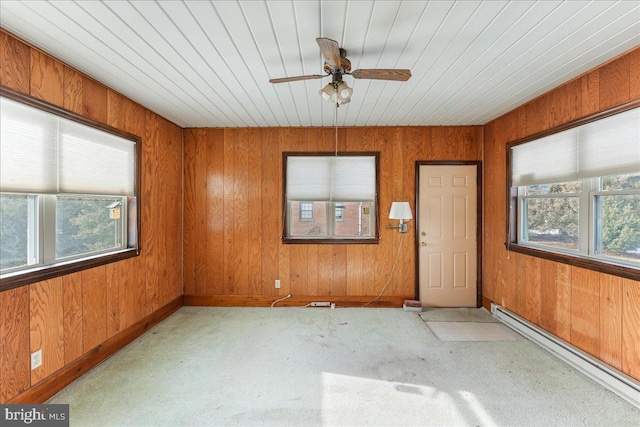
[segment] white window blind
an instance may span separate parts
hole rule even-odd
[[[0,107],[0,191],[7,192],[19,192],[26,193],[33,192],[50,194],[57,192],[57,117],[40,110],[6,98],[2,96]]]
[[[516,146],[512,148],[512,186],[519,186],[570,181],[585,178],[621,174],[640,173],[640,107],[612,116]]]
[[[640,173],[640,107],[584,125],[578,128],[579,153],[578,162],[578,178],[586,178],[602,176]]]
[[[129,140],[65,119],[60,119],[60,166],[59,191],[63,193],[72,193],[134,196],[134,173],[135,145]]]
[[[134,195],[135,151],[135,142],[15,101],[2,96],[0,123],[1,132],[0,147],[1,160],[0,189],[7,192],[27,192],[45,194],[70,193],[112,195]]]
[[[376,156],[287,156],[287,165],[286,196],[288,200],[315,201],[374,201],[376,196]]]
[[[317,156],[289,156],[287,159],[287,179],[286,186],[287,198],[291,200],[310,201],[315,201],[328,200],[330,192],[331,174],[331,161],[329,157]]]
[[[574,128],[523,144],[512,147],[512,186],[520,186],[547,183],[572,181],[577,179],[577,148]]]

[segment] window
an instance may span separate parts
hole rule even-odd
[[[633,264],[640,263],[640,174],[636,175],[620,175],[586,179],[580,181],[526,186],[519,189],[520,212],[522,213],[519,242],[543,247],[547,249],[596,257],[618,262]]]
[[[344,220],[344,216],[345,204],[343,203],[336,203],[335,208],[335,220],[339,222],[345,221]]]
[[[607,257],[636,262],[640,267],[640,174],[636,175],[626,175],[610,176],[600,179],[598,188],[592,193],[595,223],[596,224],[593,244],[595,253]]]
[[[138,254],[137,179],[136,159],[139,142],[138,138],[89,121],[31,98],[3,89],[1,98],[0,149],[0,290],[49,278]]]
[[[640,269],[640,108],[635,108],[521,144],[513,144],[511,148],[512,213],[511,242],[537,250],[578,257],[582,259]]]
[[[337,156],[332,154],[284,153],[284,221],[283,240],[287,243],[376,243],[378,239],[377,200],[378,153],[342,153]]]
[[[314,219],[313,208],[314,210],[314,203],[312,202],[300,202],[299,205],[299,217],[301,222],[312,222]]]
[[[126,200],[122,197],[78,196],[57,196],[56,201],[56,219],[55,259],[63,259],[93,253],[123,248],[126,240],[124,233],[124,217],[122,213],[126,206]]]
[[[38,256],[35,246],[36,241],[32,233],[37,229],[36,212],[36,197],[28,195],[8,194],[0,193],[0,270],[16,269],[37,263]]]
[[[546,246],[560,250],[573,251],[579,251],[579,210],[582,181],[573,182],[533,185],[519,188],[522,216],[519,241]]]

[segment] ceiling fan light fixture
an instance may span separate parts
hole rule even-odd
[[[338,104],[344,104],[350,102],[350,99],[354,91],[343,81],[335,82],[329,83],[322,89],[319,92],[323,99],[330,102]]]

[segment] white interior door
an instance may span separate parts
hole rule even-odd
[[[423,306],[447,307],[477,307],[477,165],[419,165],[419,182],[418,247],[419,297]]]

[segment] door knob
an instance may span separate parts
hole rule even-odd
[[[422,231],[421,234],[422,236],[426,236],[428,234],[424,231]]]

